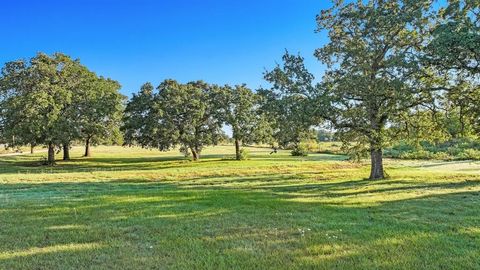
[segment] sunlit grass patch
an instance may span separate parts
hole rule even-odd
[[[72,244],[58,245],[43,247],[36,247],[25,250],[4,252],[0,253],[0,261],[3,260],[16,258],[20,257],[24,257],[44,254],[62,252],[72,252],[85,250],[90,249],[99,249],[102,245],[98,243],[86,243],[84,244]]]
[[[81,149],[74,148],[72,161],[61,162],[54,168],[32,167],[25,173],[25,163],[35,159],[29,155],[0,159],[5,169],[0,174],[0,269],[92,269],[126,268],[131,269],[165,268],[176,269],[386,269],[479,269],[480,243],[480,171],[475,163],[461,163],[462,170],[455,170],[455,163],[399,161],[386,160],[389,179],[378,181],[367,180],[369,167],[366,163],[352,163],[341,157],[319,154],[299,158],[291,157],[287,151],[272,155],[264,148],[251,148],[251,159],[241,162],[230,159],[234,151],[233,146],[221,146],[205,150],[202,161],[194,162],[185,159],[176,151],[166,153],[135,148],[99,147],[94,149],[94,157],[90,159],[81,158]]]

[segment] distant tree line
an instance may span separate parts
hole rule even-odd
[[[127,145],[139,145],[143,147],[157,148],[163,151],[178,147],[187,155],[192,155],[193,160],[198,160],[204,146],[217,144],[222,137],[223,132],[222,127],[227,124],[232,127],[232,136],[235,143],[236,159],[242,159],[241,144],[268,142],[270,140],[269,123],[261,109],[259,101],[260,96],[249,89],[244,84],[234,87],[213,85],[200,81],[183,84],[173,80],[166,80],[157,87],[155,93],[153,86],[149,83],[144,84],[139,93],[135,94],[128,103],[125,110],[122,129],[124,133],[124,140]]]
[[[8,62],[2,70],[0,107],[2,139],[10,144],[48,145],[50,163],[54,162],[54,148],[59,147],[68,152],[70,142],[83,139],[86,146],[86,156],[92,140],[108,137],[119,130],[123,133],[124,144],[158,149],[164,151],[178,147],[194,160],[198,160],[205,146],[217,144],[224,136],[222,128],[226,125],[231,126],[237,160],[245,157],[242,145],[265,142],[273,147],[292,148],[292,154],[303,154],[302,142],[319,136],[325,140],[334,137],[343,142],[343,147],[352,157],[361,158],[369,156],[371,160],[370,179],[384,179],[383,156],[384,149],[399,140],[429,140],[433,142],[450,138],[477,137],[480,133],[480,45],[479,0],[450,0],[439,8],[430,0],[347,1],[334,0],[331,8],[322,11],[317,17],[318,32],[327,33],[328,42],[313,53],[326,68],[324,76],[318,79],[307,69],[301,56],[285,53],[282,64],[264,74],[269,87],[253,91],[245,85],[222,86],[199,81],[181,83],[174,80],[166,80],[156,87],[148,82],[123,106],[118,83],[95,75],[79,63],[62,54],[51,56],[40,54],[28,61]],[[326,126],[331,128],[336,134],[314,132]]]

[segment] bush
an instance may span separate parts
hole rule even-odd
[[[458,156],[462,151],[461,149],[455,146],[451,146],[453,147],[449,147],[443,150],[445,151],[445,152],[452,156]]]
[[[392,147],[391,149],[398,152],[413,152],[419,150],[418,147],[408,143],[404,141],[402,141]]]
[[[249,151],[245,149],[240,149],[240,160],[245,160],[247,159],[249,155]]]
[[[317,146],[311,150],[318,153],[327,154],[339,154],[343,155],[347,153],[342,149],[342,145],[341,143],[333,142],[319,142],[321,143],[316,143]]]
[[[291,152],[291,155],[294,156],[308,156],[309,152],[308,144],[303,143],[299,143]]]
[[[309,141],[304,141],[300,143],[300,145],[304,145],[305,148],[308,149],[308,152],[313,152],[317,151],[320,147],[320,143],[315,140],[307,140]]]
[[[405,159],[427,159],[446,160],[446,161],[458,159],[465,160],[480,160],[480,143],[475,140],[467,138],[462,138],[460,139],[454,139],[440,143],[420,142],[419,145],[412,145],[405,142],[401,142],[385,150],[385,156],[387,157]]]
[[[453,160],[453,157],[447,153],[445,152],[436,152],[438,153],[433,153],[431,156],[432,159],[439,160],[443,160],[448,161]]]
[[[480,160],[480,151],[475,149],[467,149],[465,150],[459,154],[459,158],[463,160]]]
[[[422,150],[412,151],[408,152],[400,153],[399,158],[404,159],[431,159],[432,157],[432,153],[421,149]]]

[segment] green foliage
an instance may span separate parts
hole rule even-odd
[[[313,126],[320,124],[321,120],[315,113],[316,109],[314,104],[316,96],[314,80],[314,76],[307,70],[304,64],[304,59],[300,56],[291,55],[287,51],[283,58],[283,66],[277,66],[272,71],[265,73],[265,79],[273,85],[270,89],[262,89],[258,91],[262,98],[262,109],[267,113],[269,121],[272,123],[274,140],[282,147],[286,147],[290,144],[299,144],[304,138],[305,133],[308,133]]]
[[[316,149],[315,147],[315,152],[320,153],[327,154],[344,155],[345,153],[342,149],[342,143],[340,142],[318,142],[317,145]]]
[[[479,58],[480,60],[480,48],[478,45],[480,42],[480,22],[478,18],[480,14],[480,5],[477,0],[449,0],[447,6],[442,8],[438,13],[436,25],[433,29],[433,38],[427,47],[427,59],[437,67],[446,71],[452,71],[457,74],[465,72],[471,75],[478,74],[480,71]]]
[[[477,0],[449,0],[447,6],[443,8],[438,12],[435,24],[432,30],[432,38],[425,50],[425,62],[446,78],[445,83],[442,87],[447,93],[443,99],[447,110],[453,113],[457,118],[460,125],[456,128],[461,137],[469,136],[473,133],[480,134],[480,110],[478,105],[480,102],[480,84],[478,79],[480,75],[480,34],[480,21],[478,18],[480,14],[480,5]]]
[[[217,102],[221,111],[220,116],[223,121],[232,128],[232,139],[238,143],[239,147],[243,144],[262,143],[267,143],[272,141],[271,136],[271,126],[267,119],[266,115],[259,109],[259,102],[260,96],[255,93],[244,85],[240,85],[233,87],[227,86],[221,87],[216,87],[214,91],[217,91]],[[237,152],[237,160],[242,160],[241,152]]]
[[[286,53],[283,58],[283,66],[278,66],[272,71],[265,74],[266,80],[272,84],[272,88],[260,90],[265,110],[269,112],[274,126],[274,136],[280,146],[299,145],[302,133],[326,119],[333,125],[337,132],[336,137],[343,142],[343,150],[356,160],[371,155],[372,161],[371,179],[383,178],[382,150],[401,139],[417,146],[424,140],[435,144],[453,138],[476,137],[480,120],[478,106],[480,102],[480,88],[478,84],[479,35],[479,6],[477,1],[461,0],[450,0],[447,6],[437,9],[431,0],[411,1],[372,1],[355,2],[333,1],[332,7],[323,11],[317,17],[318,31],[327,31],[329,42],[314,54],[328,67],[321,84],[313,84],[314,77],[305,67],[303,58]],[[393,149],[392,154],[410,157],[447,158],[448,154],[418,149],[407,153]]]
[[[396,143],[396,147],[413,146],[419,146],[421,142],[425,142],[425,141],[433,143],[445,141],[451,139],[454,131],[448,128],[456,124],[451,118],[447,119],[444,113],[440,112],[436,112],[426,109],[419,110],[419,109],[401,113],[395,118],[390,127],[386,130],[386,134],[390,139],[389,147],[400,140],[400,144]]]
[[[330,142],[335,140],[335,133],[329,130],[323,129],[319,129],[317,133],[317,140],[321,142]]]
[[[457,139],[453,139],[439,143],[434,143],[427,141],[423,141],[418,144],[414,144],[404,141],[394,145],[394,146],[385,150],[385,155],[388,157],[403,159],[422,159],[429,160],[429,159],[450,161],[448,160],[480,160],[479,152],[480,150],[480,142],[477,140],[465,138],[461,138]]]
[[[118,129],[122,98],[118,91],[120,87],[117,82],[108,79],[98,78],[77,60],[73,60],[64,54],[58,53],[51,56],[40,53],[27,62],[22,60],[6,63],[2,70],[0,81],[0,102],[2,123],[1,127],[3,140],[10,145],[48,145],[51,149],[48,162],[53,163],[54,155],[53,148],[85,137],[105,140],[113,136]]]
[[[219,94],[218,96],[221,98],[220,105],[222,112],[221,116],[227,125],[231,126],[233,134],[232,138],[247,143],[252,143],[255,141],[254,132],[256,128],[256,122],[258,114],[256,110],[257,96],[245,85],[238,85],[240,86],[233,87],[227,86],[218,88]]]
[[[138,95],[134,95],[127,105],[124,118],[125,142],[130,145],[138,144],[144,147],[158,148],[159,150],[166,151],[180,145],[185,149],[190,149],[194,160],[198,159],[203,148],[208,145],[216,145],[223,135],[221,129],[223,122],[220,107],[221,98],[217,86],[212,86],[200,81],[181,84],[173,80],[166,80],[157,88],[158,92],[153,94],[151,84],[145,84]]]
[[[426,26],[428,22],[427,17],[431,7],[431,1],[372,1],[343,2],[335,0],[333,7],[323,11],[317,17],[318,31],[326,30],[330,40],[325,46],[317,50],[315,54],[328,68],[320,89],[321,95],[318,105],[321,109],[322,116],[332,122],[338,132],[339,137],[355,157],[369,151],[372,158],[372,166],[371,179],[384,178],[381,155],[382,149],[388,144],[390,138],[385,130],[387,123],[393,120],[396,116],[432,99],[427,89],[428,81],[421,80],[420,75],[425,73],[419,64],[421,55],[420,51],[429,34]]]
[[[240,154],[238,158],[236,159],[241,160],[247,160],[250,154],[250,153],[247,149],[243,148],[241,149],[240,150]]]
[[[292,156],[308,156],[309,154],[310,153],[318,151],[319,147],[319,143],[318,142],[314,137],[315,133],[312,129],[311,132],[305,133],[301,135],[302,140],[298,143],[293,144],[289,147],[293,149],[292,150],[291,152]]]
[[[302,142],[295,146],[294,147],[292,151],[291,150],[291,155],[294,156],[308,156],[311,149],[310,149],[308,144],[303,142]]]
[[[112,80],[101,77],[99,78],[95,78],[91,85],[87,85],[80,95],[78,102],[76,106],[78,109],[78,125],[81,130],[81,138],[88,140],[93,140],[92,143],[100,142],[105,139],[118,137],[123,109],[124,96],[120,94],[120,84]]]
[[[39,54],[28,62],[18,61],[6,63],[2,70],[1,98],[2,118],[2,134],[10,145],[23,145],[32,143],[37,144],[60,143],[66,128],[62,116],[72,102],[73,93],[67,88],[65,74],[73,61],[64,55],[56,54],[51,57],[44,54]]]
[[[155,118],[153,117],[156,113],[154,106],[154,86],[150,83],[145,83],[141,88],[139,93],[134,93],[132,98],[128,102],[124,111],[123,120],[123,124],[121,128],[124,134],[124,144],[129,146],[138,145],[144,147],[149,147],[153,139],[151,136],[155,131]]]
[[[480,160],[480,150],[476,149],[465,149],[459,156],[460,159],[469,160]]]

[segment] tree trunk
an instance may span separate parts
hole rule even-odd
[[[51,141],[48,145],[48,155],[47,164],[50,165],[54,165],[55,163],[55,152],[54,145]]]
[[[461,126],[460,129],[460,134],[461,138],[465,138],[465,128],[464,117],[463,106],[461,103],[460,108],[459,118]]]
[[[198,151],[194,148],[192,147],[190,148],[192,153],[193,161],[198,161],[199,157]]]
[[[373,106],[369,111],[371,126],[371,130],[372,132],[369,137],[371,162],[371,167],[370,180],[376,180],[385,178],[383,164],[383,151],[382,130],[385,126],[385,122],[387,118],[383,116],[379,116],[379,110],[377,106]],[[372,82],[376,79],[372,76]]]
[[[63,146],[63,160],[65,161],[70,160],[70,147],[69,143],[64,143]]]
[[[90,144],[90,137],[86,139],[85,146],[85,150],[84,157],[91,157]]]
[[[30,153],[33,154],[34,154],[34,149],[35,145],[31,144],[30,147]]]
[[[240,140],[236,139],[235,140],[235,146],[236,160],[241,160],[240,144]]]
[[[383,179],[385,178],[384,174],[383,161],[383,154],[382,149],[378,148],[372,147],[370,151],[371,151],[371,170],[370,179],[373,180]]]

